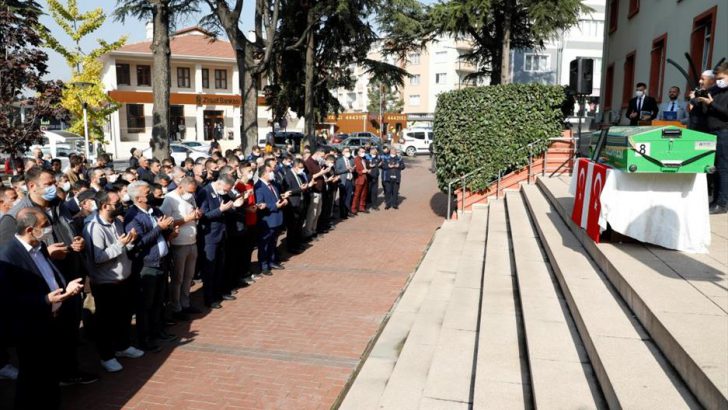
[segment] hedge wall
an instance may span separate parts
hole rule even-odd
[[[434,147],[437,179],[441,190],[446,191],[448,182],[453,179],[483,166],[484,170],[469,180],[468,189],[476,191],[483,190],[502,168],[522,166],[528,162],[528,143],[534,143],[534,152],[539,152],[547,147],[547,139],[561,135],[563,116],[560,107],[565,97],[564,87],[538,84],[510,84],[463,89],[449,92],[439,95],[434,117]]]

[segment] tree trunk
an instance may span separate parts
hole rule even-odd
[[[244,48],[244,61],[246,69],[240,72],[241,90],[243,94],[243,102],[244,122],[241,122],[244,128],[245,141],[242,147],[244,151],[257,144],[258,138],[258,113],[257,109],[258,85],[252,74],[255,68],[254,63],[253,46],[246,41]]]
[[[170,23],[169,0],[155,0],[153,4],[153,39],[152,44],[153,58],[152,79],[153,101],[153,119],[152,136],[150,144],[154,158],[161,160],[169,157],[170,103],[170,88],[171,84],[170,61],[169,27]]]
[[[314,93],[313,91],[314,81],[314,68],[315,48],[314,35],[315,29],[310,29],[307,34],[308,38],[307,43],[305,59],[305,77],[304,108],[305,128],[304,133],[307,137],[312,137],[315,133]],[[315,22],[315,14],[313,6],[308,8],[307,25],[310,26]]]
[[[506,84],[510,83],[510,62],[511,40],[511,14],[510,7],[506,6],[506,8],[503,23],[503,36],[501,57],[500,81],[501,84]]]

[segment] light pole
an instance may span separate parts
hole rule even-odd
[[[88,119],[87,118],[87,103],[84,101],[82,101],[83,112],[84,130],[84,136],[85,141],[84,143],[86,161],[90,160],[89,149]],[[90,87],[95,84],[88,82],[71,82],[70,85],[77,87],[83,90]]]

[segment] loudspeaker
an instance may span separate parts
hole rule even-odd
[[[592,93],[593,81],[593,70],[594,60],[590,58],[582,58],[580,57],[570,62],[570,77],[569,85],[576,94],[589,95]]]

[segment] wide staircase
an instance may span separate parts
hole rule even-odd
[[[713,237],[709,255],[686,254],[641,244],[595,244],[569,220],[573,199],[568,192],[568,178],[542,178],[484,206],[476,205],[457,220],[446,221],[435,235],[430,248],[375,339],[340,402],[340,409],[517,409],[528,408],[571,409],[612,408],[637,409],[728,408],[728,218],[712,218]]]

